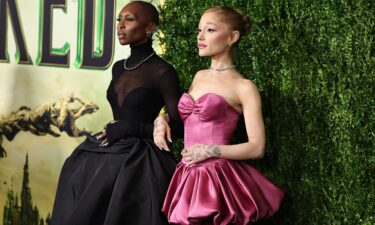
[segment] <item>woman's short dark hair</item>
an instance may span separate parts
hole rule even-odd
[[[152,21],[150,22],[154,22],[156,25],[157,27],[159,24],[159,13],[155,6],[152,4],[148,2],[142,1],[133,1],[130,3],[136,3],[142,6],[150,16],[150,17]]]

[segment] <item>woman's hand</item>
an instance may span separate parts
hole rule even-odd
[[[99,147],[104,147],[109,145],[106,134],[106,132],[104,129],[103,131],[99,133],[99,134],[95,136],[96,140],[100,141],[101,139],[101,144],[100,142]]]
[[[154,142],[159,149],[162,150],[170,151],[166,141],[167,138],[169,142],[172,142],[171,135],[171,130],[169,124],[168,125],[169,118],[167,114],[163,115],[161,115],[156,118],[154,122],[153,138]]]
[[[194,164],[205,160],[211,158],[215,157],[219,157],[221,155],[221,151],[219,147],[220,146],[214,145],[196,144],[187,149],[183,149],[181,154],[182,154],[183,159],[187,162],[188,165]]]
[[[111,121],[107,124],[105,126],[102,132],[101,132],[97,135],[95,136],[96,140],[100,141],[101,139],[102,141],[99,146],[100,147],[104,147],[109,145],[108,139],[107,136],[106,129],[109,124],[113,124],[117,122],[117,121],[113,120],[115,121]]]

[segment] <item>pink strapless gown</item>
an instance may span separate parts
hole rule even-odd
[[[210,159],[189,167],[182,160],[177,167],[168,189],[162,210],[170,223],[183,225],[198,224],[204,224],[225,225],[229,224],[244,225],[272,215],[277,211],[284,196],[284,192],[273,184],[259,172],[246,163],[239,161],[220,159]],[[224,145],[229,144],[240,115],[222,96],[212,93],[207,93],[195,101],[189,94],[184,93],[179,102],[179,111],[185,126],[185,149],[196,143]]]

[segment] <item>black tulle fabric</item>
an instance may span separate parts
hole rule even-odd
[[[93,135],[89,137],[75,149],[71,156],[64,163],[59,180],[57,192],[51,221],[51,225],[160,225],[167,224],[165,217],[161,212],[162,203],[171,177],[175,169],[175,161],[170,153],[159,150],[152,141],[153,122],[164,104],[171,119],[172,133],[174,137],[182,137],[183,127],[177,109],[177,105],[180,95],[178,78],[174,68],[155,54],[150,59],[141,64],[137,69],[130,71],[123,70],[124,59],[113,64],[111,82],[107,91],[107,98],[112,108],[115,123],[107,125],[107,134],[110,145],[106,147],[98,147],[101,141],[97,141]],[[131,55],[126,63],[128,67],[132,67],[151,54],[153,50],[150,41],[140,46],[131,47]]]

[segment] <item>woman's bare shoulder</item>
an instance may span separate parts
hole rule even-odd
[[[243,77],[236,79],[235,85],[236,87],[236,89],[235,89],[239,98],[241,99],[254,97],[258,98],[259,96],[259,90],[256,84],[252,81]]]

